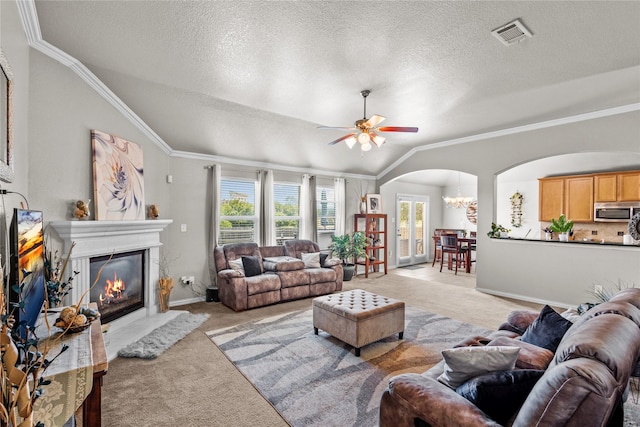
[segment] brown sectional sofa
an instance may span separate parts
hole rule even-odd
[[[507,345],[521,347],[514,370],[487,373],[471,379],[454,389],[444,384],[441,376],[446,369],[444,360],[422,374],[402,374],[391,378],[381,400],[379,426],[407,427],[412,426],[600,426],[622,425],[623,403],[631,374],[637,366],[640,353],[640,289],[632,288],[621,291],[608,302],[599,304],[567,325],[564,334],[560,335],[554,352],[523,341],[531,329],[526,329],[544,316],[522,312],[513,312],[503,330],[499,330],[486,337],[473,337],[458,345],[459,349],[466,351],[472,346]],[[514,373],[524,374],[525,369],[537,376],[529,387],[521,390]],[[498,413],[508,406],[509,397],[521,392],[521,398],[508,414]],[[476,385],[489,378],[484,390],[475,388],[473,396],[465,395],[469,384]],[[498,385],[492,379],[505,378],[505,373],[509,380]],[[554,326],[546,331],[552,334],[558,329]],[[497,415],[489,416],[490,410],[498,410]],[[495,421],[503,415],[503,421]]]
[[[281,302],[326,294],[342,290],[343,270],[339,260],[327,259],[323,256],[321,265],[315,266],[304,265],[303,254],[313,254],[320,253],[319,245],[309,240],[289,240],[282,246],[270,246],[260,247],[255,243],[235,243],[216,247],[214,253],[217,275],[218,293],[221,302],[236,311],[240,311]],[[242,270],[239,265],[251,268]]]

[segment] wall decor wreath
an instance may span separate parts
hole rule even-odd
[[[517,191],[510,197],[511,205],[511,225],[517,228],[522,226],[522,206],[524,199],[523,195]]]

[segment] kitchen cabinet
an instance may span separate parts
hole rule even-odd
[[[617,201],[617,184],[618,178],[617,174],[608,174],[604,175],[596,175],[594,178],[594,202],[613,202]]]
[[[593,221],[593,203],[594,199],[593,190],[593,176],[575,176],[571,177],[563,177],[543,178],[539,179],[539,221],[549,222],[554,218],[558,219],[561,214],[565,214],[567,218],[575,222],[589,222]]]
[[[627,202],[640,201],[640,171],[633,171],[631,172],[623,172],[607,174],[598,174],[594,175],[594,202]]]
[[[594,201],[594,180],[593,176],[579,176],[564,179],[565,197],[565,214],[567,218],[575,222],[592,222],[594,213],[593,211]]]
[[[552,218],[558,218],[563,213],[564,203],[564,178],[560,177],[558,178],[543,178],[539,179],[539,221],[543,221],[550,222]]]
[[[640,201],[640,171],[636,171],[635,172],[623,173],[618,174],[618,201]]]
[[[356,263],[365,266],[365,278],[368,278],[369,270],[377,271],[382,264],[384,270],[384,274],[387,274],[387,269],[388,265],[387,260],[387,214],[354,214],[354,232],[361,231],[366,233],[369,243],[365,250],[367,255],[364,260],[359,261]]]

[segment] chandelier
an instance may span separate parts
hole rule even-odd
[[[467,208],[472,201],[473,201],[473,197],[468,197],[462,196],[460,186],[460,173],[458,173],[458,184],[457,195],[454,197],[448,197],[444,196],[442,197],[447,207],[454,208]]]

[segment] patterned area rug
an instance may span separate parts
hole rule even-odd
[[[360,357],[355,357],[353,348],[322,331],[316,336],[313,332],[311,310],[300,311],[207,333],[210,338],[260,392],[292,426],[377,426],[380,397],[390,377],[405,372],[422,372],[441,360],[441,352],[471,335],[489,333],[485,329],[407,306],[405,317],[405,331],[403,341],[396,335],[362,348]]]
[[[404,340],[399,340],[396,335],[362,348],[361,357],[355,357],[353,348],[322,331],[316,336],[313,332],[311,310],[298,311],[207,333],[209,337],[283,417],[291,426],[343,426],[372,427],[378,425],[380,398],[390,377],[405,372],[423,372],[441,360],[441,352],[471,335],[485,335],[488,330],[412,307],[406,307]],[[640,407],[632,392],[625,404],[625,427],[640,426]]]

